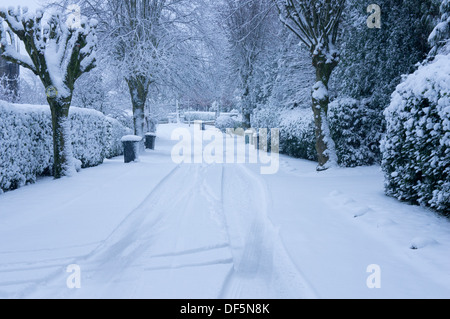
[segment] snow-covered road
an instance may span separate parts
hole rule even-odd
[[[274,175],[260,175],[259,165],[243,164],[175,164],[171,158],[171,151],[176,142],[170,140],[173,124],[159,127],[156,151],[146,151],[138,163],[124,165],[122,157],[109,160],[100,167],[84,170],[76,176],[56,181],[46,178],[33,185],[0,196],[0,298],[22,297],[27,298],[429,298],[450,298],[450,222],[424,209],[405,205],[382,195],[382,174],[377,167],[333,170],[319,174],[314,171],[316,164],[281,156],[281,171]],[[381,270],[381,289],[370,289],[367,285],[367,266],[377,264]],[[80,267],[81,289],[68,289],[66,267],[74,264]],[[410,249],[415,242],[420,249]]]

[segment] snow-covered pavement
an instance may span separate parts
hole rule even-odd
[[[450,221],[422,208],[405,205],[383,195],[383,179],[379,167],[336,169],[318,174],[313,163],[281,156],[281,169],[276,175],[261,175],[259,164],[175,164],[171,158],[171,151],[176,142],[169,140],[175,125],[159,126],[156,151],[146,151],[138,163],[124,164],[122,158],[115,158],[98,167],[84,170],[76,176],[55,181],[46,177],[37,183],[0,196],[0,298],[324,298],[450,298]],[[67,265],[79,265],[81,289],[69,289]],[[367,279],[372,275],[367,271],[370,264],[379,266],[380,288],[369,289]]]

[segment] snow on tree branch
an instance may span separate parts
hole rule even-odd
[[[1,37],[0,48],[0,55],[6,59],[29,69],[39,76],[46,87],[52,85],[57,89],[59,95],[63,97],[71,96],[75,81],[84,73],[95,67],[95,51],[97,40],[95,33],[97,22],[93,20],[89,21],[82,16],[80,25],[76,27],[70,27],[65,16],[59,13],[52,13],[48,16],[41,11],[31,14],[26,8],[22,9],[18,8],[0,9],[0,33]],[[19,39],[24,43],[28,56],[18,53],[13,45],[8,40],[8,34],[11,38],[12,33],[16,34]],[[8,26],[4,27],[3,22]]]
[[[9,61],[20,65],[32,71],[36,74],[36,70],[30,57],[25,55],[20,54],[16,49],[14,33],[23,33],[23,28],[17,19],[13,18],[9,23],[10,27],[5,27],[1,20],[0,27],[0,56]],[[5,16],[11,18],[10,12],[13,13],[15,12],[11,8],[7,10],[1,8],[0,12],[5,12]],[[26,9],[23,10],[26,12]]]
[[[313,55],[321,55],[326,56],[326,63],[334,63],[337,57],[337,53],[334,48],[337,40],[339,25],[345,5],[345,0],[272,0],[278,9],[281,22],[293,32],[297,35],[297,36],[310,50]]]

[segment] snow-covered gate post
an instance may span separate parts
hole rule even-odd
[[[59,13],[52,13],[47,20],[43,21],[43,11],[38,11],[34,14],[30,14],[26,8],[8,9],[0,8],[0,55],[5,59],[28,69],[38,76],[46,89],[47,100],[51,110],[52,117],[54,152],[54,161],[53,174],[56,179],[70,174],[74,169],[72,162],[72,151],[69,130],[68,118],[75,82],[82,74],[88,72],[95,67],[95,50],[97,42],[95,30],[97,24],[95,20],[87,21],[86,17],[80,17],[79,23],[74,23]],[[23,42],[28,55],[23,55],[16,51],[15,47],[11,45],[9,39],[13,32]],[[7,28],[3,28],[3,21],[7,23]]]

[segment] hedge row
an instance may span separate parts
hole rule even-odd
[[[450,213],[450,56],[438,56],[435,62],[421,67],[415,73],[408,76],[405,81],[398,86],[392,97],[391,104],[385,112],[387,123],[387,132],[381,147],[383,156],[382,165],[386,178],[386,193],[400,200],[429,207],[444,213]]]
[[[51,174],[53,163],[53,149],[50,107],[37,105],[18,105],[0,101],[0,192],[15,189],[27,184],[35,182],[38,176]],[[104,159],[122,155],[121,137],[131,132],[116,120],[107,117],[97,111],[72,107],[70,113],[73,150],[74,159],[80,160],[83,168],[95,166],[103,163]]]
[[[366,165],[372,165],[381,161],[379,143],[381,136],[383,121],[379,114],[372,110],[363,102],[348,98],[343,98],[330,103],[328,116],[332,137],[335,142],[339,165],[346,167],[352,167]],[[277,111],[264,109],[257,109],[253,118],[253,124],[257,127],[279,128],[281,133],[280,140],[280,151],[290,156],[314,161],[318,160],[315,145],[315,128],[312,110],[308,109],[298,109]]]

